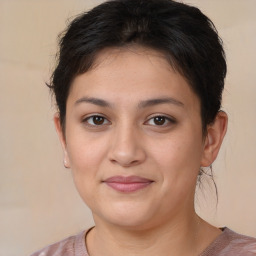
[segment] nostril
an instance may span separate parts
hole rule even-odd
[[[118,164],[122,166],[127,167],[139,164],[144,161],[145,157],[145,153],[143,144],[139,143],[141,142],[138,138],[138,134],[130,126],[125,128],[123,125],[121,128],[114,133],[113,134],[112,140],[110,145],[111,145],[108,149],[108,157],[111,162],[115,164]]]
[[[139,164],[140,162],[139,160],[125,161],[124,159],[122,160],[118,159],[120,160],[114,159],[110,159],[110,161],[114,164],[118,164],[124,166],[122,167],[127,167]]]

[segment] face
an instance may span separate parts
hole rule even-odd
[[[205,160],[206,143],[203,138],[199,99],[192,91],[184,78],[172,69],[165,59],[158,52],[139,48],[117,50],[119,49],[106,50],[98,56],[95,67],[89,71],[76,77],[73,82],[67,102],[65,135],[62,134],[58,117],[54,118],[64,148],[66,165],[72,169],[75,184],[82,198],[92,211],[95,221],[132,228],[149,227],[155,225],[166,224],[170,219],[191,214],[194,210],[194,193],[197,177],[200,167]]]

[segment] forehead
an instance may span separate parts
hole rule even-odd
[[[84,96],[104,98],[111,100],[123,102],[124,100],[127,102],[131,100],[137,101],[158,96],[161,97],[166,96],[175,97],[180,101],[185,101],[189,105],[198,105],[198,98],[193,92],[186,79],[173,69],[161,52],[141,47],[127,47],[125,48],[117,48],[105,49],[98,54],[95,60],[93,67],[87,72],[76,77],[72,84],[68,101],[71,99],[75,100],[80,97]]]

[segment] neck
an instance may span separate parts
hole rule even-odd
[[[168,256],[173,255],[177,256],[190,255],[190,256],[199,254],[198,247],[198,238],[200,227],[200,218],[195,213],[188,216],[178,216],[171,222],[149,228],[144,227],[139,229],[137,227],[133,229],[131,228],[127,228],[101,223],[96,216],[95,220],[96,226],[87,236],[87,245],[90,256],[99,256],[97,255],[114,256],[121,255],[126,256],[149,255],[147,256],[155,255]]]

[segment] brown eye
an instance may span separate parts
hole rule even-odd
[[[162,116],[158,116],[153,118],[155,124],[158,125],[164,125],[166,121],[166,117]]]
[[[84,122],[91,126],[99,126],[104,125],[109,123],[109,122],[105,117],[97,115],[93,115],[93,116],[88,117],[82,122]]]
[[[146,123],[152,126],[160,126],[165,127],[176,123],[176,121],[175,120],[171,118],[166,116],[158,115],[159,116],[155,116],[149,119]]]
[[[100,116],[94,116],[92,120],[95,125],[102,125],[104,122],[104,118]]]

